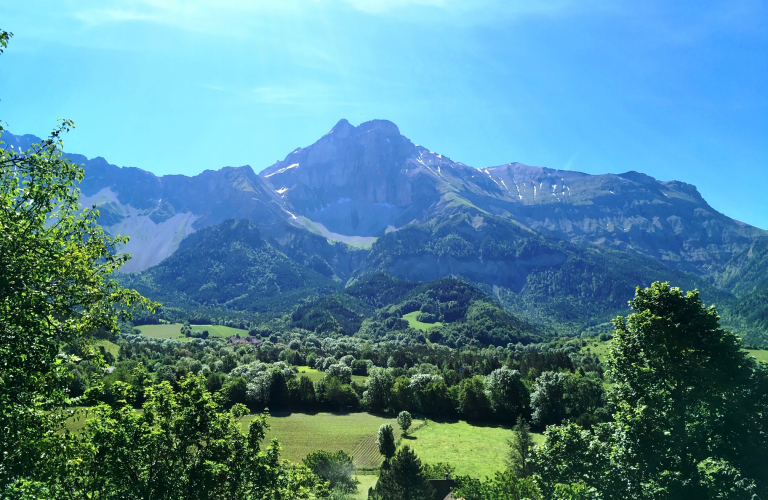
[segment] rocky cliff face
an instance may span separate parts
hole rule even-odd
[[[88,159],[79,155],[69,155],[74,161],[85,164],[86,176],[81,185],[84,204],[100,205],[103,225],[113,234],[126,234],[132,238],[125,250],[135,256],[124,270],[140,270],[152,266],[173,253],[186,235],[228,219],[247,219],[257,222],[272,238],[285,238],[285,228],[304,228],[324,238],[366,247],[383,235],[412,223],[422,224],[462,214],[477,216],[491,215],[513,221],[540,234],[580,244],[592,244],[652,257],[671,267],[714,278],[729,269],[731,260],[745,251],[766,232],[726,217],[709,206],[694,186],[676,181],[660,181],[640,173],[594,175],[529,166],[518,163],[475,169],[410,142],[390,121],[372,120],[356,127],[342,119],[332,130],[309,147],[297,149],[258,175],[248,166],[206,171],[194,177],[178,175],[160,177],[138,168],[118,168],[102,158]],[[7,146],[23,149],[37,137],[2,134]],[[365,259],[330,256],[326,260],[348,262],[339,266],[339,275],[350,276],[349,264]]]
[[[650,256],[660,260],[671,267],[713,277],[734,256],[750,246],[764,231],[734,220],[718,212],[708,205],[694,186],[679,181],[660,181],[635,171],[619,174],[595,175],[510,164],[483,170],[497,185],[491,196],[467,195],[470,200],[494,214],[515,219],[538,231],[577,243],[590,243]]]
[[[342,235],[376,237],[414,221],[423,221],[427,213],[453,191],[459,179],[467,175],[471,169],[418,146],[402,135],[393,123],[381,120],[370,121],[355,127],[342,119],[331,131],[310,147],[293,151],[282,161],[262,171],[260,175],[296,212],[321,225],[330,232]]]
[[[129,235],[130,241],[120,250],[132,255],[132,259],[121,269],[126,272],[143,270],[157,264],[175,252],[182,240],[199,229],[217,224],[228,219],[250,219],[266,227],[285,224],[298,225],[282,200],[249,166],[223,168],[215,171],[209,169],[194,177],[179,175],[158,176],[142,169],[130,167],[117,167],[100,156],[92,159],[76,154],[65,154],[74,162],[84,165],[85,176],[80,185],[82,206],[97,205],[100,210],[100,224],[111,234]],[[24,150],[41,139],[31,135],[18,136],[5,132],[2,136],[5,146]]]
[[[296,212],[331,232],[349,236],[378,236],[412,222],[419,222],[469,209],[515,220],[536,231],[575,243],[600,245],[653,257],[674,268],[711,276],[721,271],[728,261],[751,245],[755,239],[766,232],[732,219],[711,208],[692,185],[676,181],[660,181],[641,173],[591,175],[512,163],[495,167],[475,169],[414,144],[402,135],[394,124],[379,119],[354,127],[343,119],[327,134],[313,145],[292,152],[284,159],[259,174]]]

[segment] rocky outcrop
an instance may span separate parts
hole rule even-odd
[[[723,271],[728,262],[767,232],[727,217],[709,206],[693,185],[677,181],[659,181],[638,171],[621,174],[592,175],[512,163],[495,167],[475,169],[414,144],[400,133],[393,123],[381,120],[366,122],[355,128],[344,119],[313,145],[295,150],[282,160],[259,174],[296,212],[334,232],[350,236],[378,236],[413,222],[421,223],[467,209],[515,220],[538,232],[580,244],[594,244],[653,257],[674,268],[712,277]]]

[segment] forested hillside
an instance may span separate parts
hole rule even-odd
[[[122,278],[125,284],[170,306],[192,308],[217,308],[253,312],[284,311],[303,298],[330,293],[340,288],[339,283],[330,278],[332,274],[317,266],[322,273],[297,263],[275,248],[266,241],[255,224],[247,220],[229,221],[197,232],[184,240],[178,251],[153,268]]]

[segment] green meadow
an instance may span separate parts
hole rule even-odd
[[[350,496],[351,500],[367,500],[368,496],[368,489],[374,486],[378,479],[378,475],[357,475],[356,477],[359,482],[358,487],[357,493]]]
[[[768,350],[746,350],[749,356],[753,357],[759,361],[761,362],[768,363]]]
[[[407,444],[414,450],[423,463],[447,462],[456,467],[456,474],[478,477],[491,476],[505,468],[504,460],[509,448],[508,441],[512,435],[511,429],[492,426],[474,426],[464,421],[452,422],[441,422],[414,420],[413,429],[406,438],[402,436],[394,418],[366,413],[337,414],[325,413],[311,414],[293,413],[289,414],[275,413],[267,419],[270,426],[266,441],[277,438],[282,446],[281,457],[298,463],[309,453],[316,450],[336,451],[342,450],[352,455],[357,468],[374,468],[379,466],[382,459],[376,446],[377,429],[384,423],[392,423],[401,446]],[[241,428],[245,431],[253,416],[249,416],[241,420]],[[541,444],[544,439],[543,434],[534,434],[535,443]],[[360,478],[372,479],[361,474]]]
[[[137,327],[142,335],[152,338],[157,338],[172,339],[184,341],[190,339],[181,335],[180,330],[182,325],[177,322],[172,324],[144,325]],[[248,332],[245,330],[219,325],[191,325],[193,332],[197,331],[201,332],[207,330],[210,337],[228,338],[238,334],[245,336]]]
[[[105,340],[98,340],[93,344],[97,347],[104,347],[105,351],[112,354],[116,361],[117,360],[119,352],[120,347],[116,344],[112,342]]]
[[[609,347],[610,341],[600,341],[596,339],[589,339],[586,346],[582,348],[582,352],[587,353],[597,354],[600,361],[605,362],[607,358]]]
[[[429,323],[425,323],[421,322],[416,319],[420,312],[416,311],[403,315],[403,319],[407,320],[410,327],[419,330],[426,331],[432,328],[443,325],[441,322]]]
[[[325,373],[317,369],[306,366],[295,366],[300,376],[306,376],[314,382],[320,381],[325,377]],[[364,384],[367,378],[368,377],[360,375],[352,375],[351,379],[355,381],[359,384]]]
[[[279,439],[282,448],[281,457],[298,463],[310,452],[319,450],[334,451],[342,450],[352,455],[356,468],[375,468],[381,464],[382,458],[376,445],[377,431],[382,424],[391,423],[395,429],[395,437],[399,438],[401,434],[395,418],[364,413],[337,414],[327,413],[308,414],[298,413],[275,413],[268,418],[270,428],[266,437],[266,443],[273,438]],[[242,429],[246,431],[250,421],[255,417],[251,415],[243,418],[240,423]],[[422,421],[414,421],[414,425],[418,425]]]
[[[446,423],[430,421],[425,425],[420,427],[401,440],[400,446],[407,444],[412,448],[423,463],[445,462],[455,466],[457,475],[470,475],[474,477],[492,477],[495,473],[505,468],[505,458],[509,449],[508,441],[512,436],[511,429],[491,426],[475,426],[463,421]],[[535,444],[542,444],[545,437],[541,434],[533,434]]]

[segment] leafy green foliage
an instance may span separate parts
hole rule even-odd
[[[12,33],[4,31],[5,30],[0,30],[0,54],[2,54],[4,50],[7,46],[9,40],[13,35]],[[2,128],[0,128],[0,131],[2,131]]]
[[[323,491],[323,482],[309,470],[301,467],[287,468],[279,462],[279,444],[275,441],[265,450],[260,449],[267,427],[265,415],[251,420],[247,436],[240,431],[236,421],[247,413],[244,407],[236,406],[226,413],[205,389],[200,378],[193,375],[182,380],[176,393],[167,382],[148,389],[142,412],[135,412],[125,401],[131,397],[129,386],[121,386],[119,404],[110,407],[103,405],[94,409],[95,417],[89,420],[81,434],[66,436],[70,458],[68,465],[57,470],[51,489],[57,498],[66,493],[74,498],[167,499],[214,499],[309,498],[311,494]]]
[[[532,435],[528,424],[522,417],[518,417],[517,421],[512,431],[512,437],[509,441],[510,450],[507,459],[507,468],[517,477],[529,477],[533,473],[532,458],[533,448],[534,444]]]
[[[393,457],[395,453],[396,447],[394,436],[394,431],[391,424],[383,424],[379,429],[377,437],[377,446],[380,453],[384,456],[387,461]]]
[[[353,476],[355,470],[352,457],[343,451],[338,451],[334,453],[323,451],[309,453],[303,460],[304,465],[314,473],[328,482],[331,489],[338,489],[347,493],[351,493],[356,491],[358,482]]]
[[[458,403],[458,409],[461,415],[469,421],[479,421],[487,419],[491,414],[491,404],[486,391],[486,386],[483,377],[475,376],[471,378],[463,380],[460,387],[460,393]]]
[[[529,392],[522,379],[520,372],[516,370],[512,370],[507,367],[502,367],[490,373],[486,379],[487,392],[490,403],[493,410],[503,423],[510,424],[528,413],[530,404],[529,403],[530,399]]]
[[[446,475],[450,478],[454,475],[456,468],[450,464],[442,462],[435,462],[437,463],[430,464],[424,463],[422,472],[424,476],[429,479],[444,479]]]
[[[59,411],[69,400],[64,390],[68,385],[66,363],[76,363],[84,357],[99,360],[100,352],[87,344],[88,333],[101,329],[118,332],[118,314],[129,316],[128,308],[136,306],[152,307],[150,303],[137,293],[120,287],[110,276],[129,258],[115,251],[115,247],[126,239],[107,236],[97,224],[98,211],[92,208],[79,209],[77,183],[84,177],[82,168],[61,157],[62,134],[75,126],[65,119],[42,143],[33,145],[26,151],[0,150],[0,303],[0,432],[0,489],[28,475],[38,476],[40,458],[53,443],[52,430],[61,424]],[[67,344],[79,344],[74,350],[79,356],[58,355],[61,347]],[[10,35],[4,32],[0,38],[4,48]]]
[[[407,411],[403,411],[398,414],[397,419],[398,426],[400,427],[404,435],[407,435],[408,430],[411,426],[412,420],[411,414]]]
[[[760,456],[766,444],[765,420],[760,417],[768,408],[768,372],[745,357],[737,337],[721,328],[715,308],[705,308],[697,292],[684,293],[664,283],[654,283],[649,289],[638,288],[631,306],[635,312],[627,318],[618,317],[609,358],[609,374],[613,383],[608,397],[615,410],[613,422],[597,425],[589,432],[574,424],[548,428],[545,445],[535,452],[536,469],[546,493],[551,493],[555,484],[583,481],[609,499],[632,498],[722,498],[721,493],[731,488],[728,498],[750,498],[753,491],[764,496],[768,481],[768,468]]]
[[[421,462],[407,445],[401,448],[393,458],[382,466],[378,482],[375,487],[369,491],[369,500],[431,500],[434,494],[434,490],[422,472]]]
[[[474,478],[466,477],[457,478],[459,486],[453,493],[454,498],[463,498],[467,500],[537,500],[542,498],[538,488],[533,478],[519,478],[510,471],[496,473],[494,478],[483,481]]]

